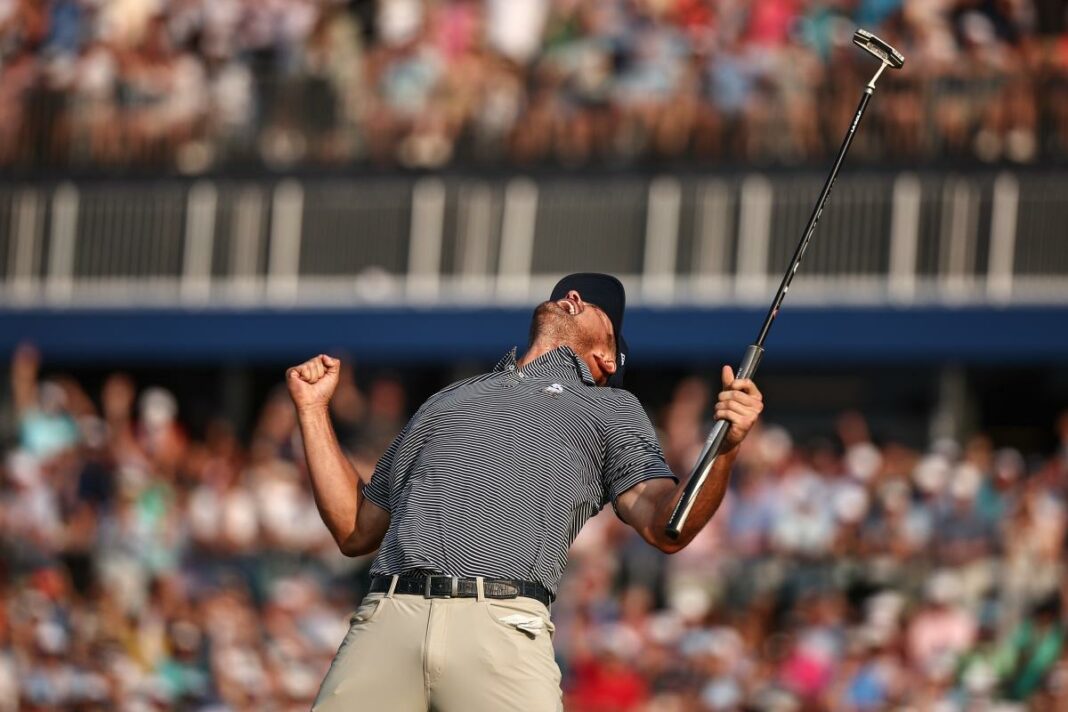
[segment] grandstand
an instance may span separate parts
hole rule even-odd
[[[810,164],[832,153],[855,102],[853,88],[863,70],[847,39],[856,24],[877,27],[893,44],[909,48],[910,65],[923,69],[888,79],[852,160],[874,164],[1035,164],[1068,156],[1068,65],[1062,4],[1057,1],[931,4],[876,0],[808,6],[787,0],[729,4],[686,0],[619,2],[421,2],[417,0],[321,0],[268,3],[137,0],[109,3],[56,0],[47,3],[9,2],[0,13],[0,34],[7,48],[1,82],[5,115],[0,136],[0,166],[33,170],[51,166],[110,171],[142,168],[192,174],[237,165],[287,169],[302,165],[440,168],[448,166],[697,164]]]

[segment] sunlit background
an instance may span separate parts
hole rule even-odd
[[[485,370],[512,346],[524,347],[531,310],[563,273],[585,269],[617,273],[627,286],[628,386],[646,405],[674,471],[687,475],[707,432],[720,365],[736,362],[755,335],[875,63],[849,41],[858,26],[875,32],[907,55],[904,69],[883,76],[771,338],[758,380],[768,401],[764,421],[745,443],[724,508],[690,548],[671,558],[656,552],[606,510],[580,534],[553,615],[568,712],[1068,710],[1068,586],[1064,582],[1068,450],[1068,6],[1052,0],[0,0],[0,349],[8,372],[0,396],[0,710],[306,710],[368,582],[369,559],[344,559],[315,512],[290,401],[281,385],[284,367],[326,351],[345,363],[332,412],[341,443],[364,473],[423,399],[450,381]]]

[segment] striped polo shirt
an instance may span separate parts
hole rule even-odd
[[[653,478],[673,478],[651,424],[637,398],[625,390],[597,387],[585,362],[566,345],[543,355],[519,369],[514,348],[488,373],[454,383],[429,398],[400,432],[379,461],[363,496],[392,514],[389,526],[370,573],[394,574],[413,569],[431,569],[450,575],[513,578],[542,583],[555,596],[570,546],[586,521],[636,483]]]

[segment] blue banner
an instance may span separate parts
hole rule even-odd
[[[49,358],[79,362],[119,360],[171,363],[205,363],[222,359],[252,362],[272,362],[296,359],[321,351],[341,350],[366,362],[440,364],[462,359],[493,360],[513,345],[524,346],[532,308],[413,308],[200,310],[128,309],[0,310],[0,350],[6,355],[23,340],[36,344]],[[983,307],[900,309],[881,307],[798,307],[787,308],[776,322],[767,342],[768,357],[777,362],[884,362],[1043,363],[1068,362],[1068,307]],[[644,364],[691,363],[706,358],[733,361],[756,336],[764,309],[644,308],[629,309],[624,328],[635,360]]]

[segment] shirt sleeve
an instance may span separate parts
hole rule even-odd
[[[369,483],[363,488],[362,493],[367,499],[387,512],[391,511],[390,505],[393,479],[395,458],[403,442],[429,404],[456,385],[455,384],[428,399],[417,411],[395,437],[379,459]]]
[[[650,479],[669,478],[677,483],[678,479],[668,467],[662,449],[649,419],[637,398],[627,391],[619,390],[620,398],[613,406],[606,422],[604,466],[602,476],[607,494],[618,516],[617,498],[636,484]]]
[[[387,512],[391,511],[390,502],[391,485],[393,477],[392,473],[394,457],[411,424],[410,422],[397,434],[377,463],[369,483],[362,489],[362,495],[371,502]]]

